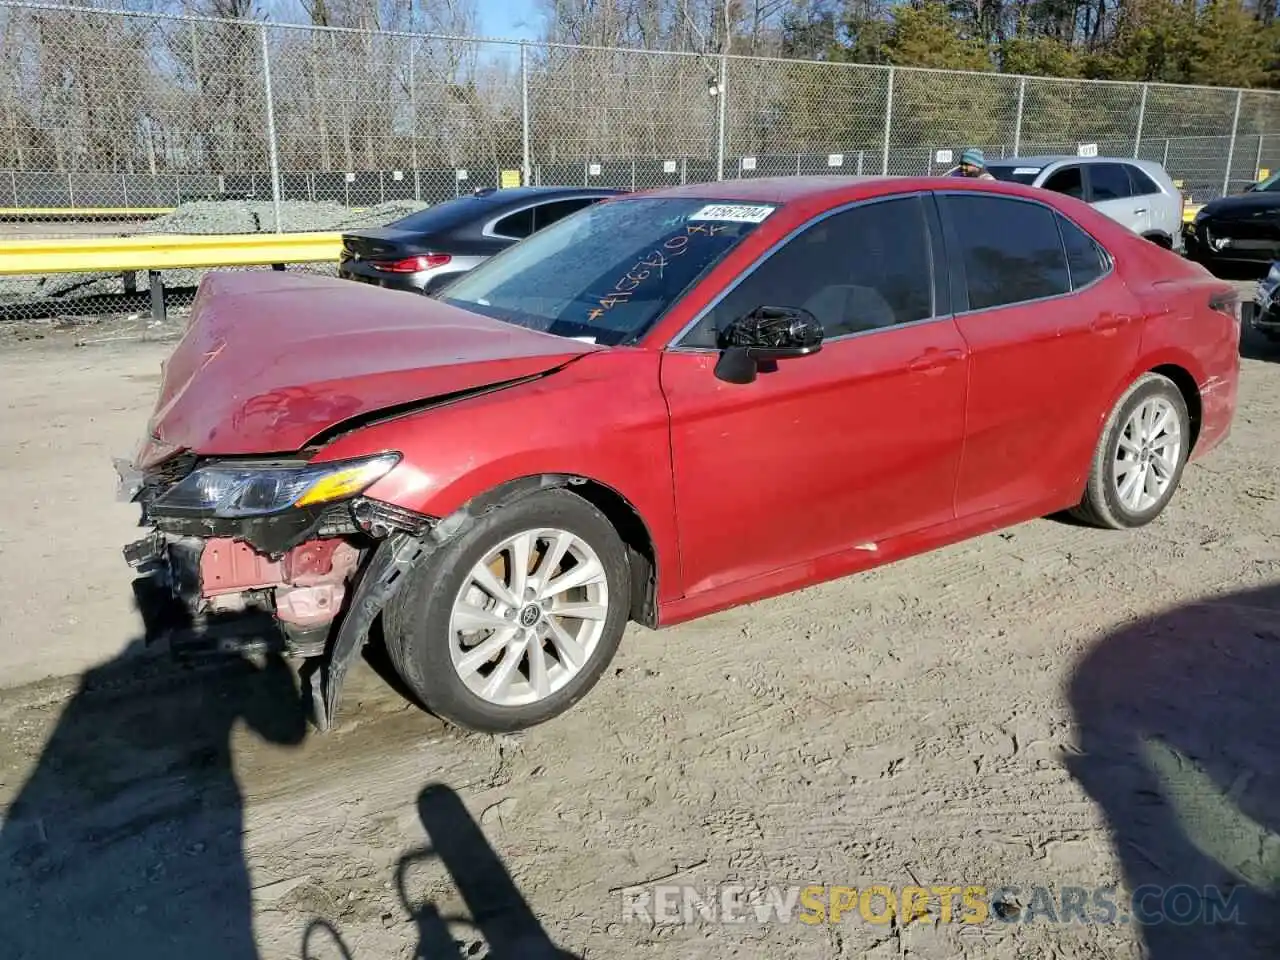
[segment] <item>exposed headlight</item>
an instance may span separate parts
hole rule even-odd
[[[156,513],[210,515],[223,518],[240,518],[272,514],[290,508],[307,507],[344,500],[358,495],[389,472],[400,461],[400,453],[388,453],[367,458],[314,464],[286,465],[231,463],[216,464],[196,469],[156,500],[150,509]]]

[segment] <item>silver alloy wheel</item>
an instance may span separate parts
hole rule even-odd
[[[559,690],[579,674],[594,655],[604,631],[610,604],[606,571],[596,552],[581,538],[559,529],[533,529],[513,535],[487,553],[471,570],[456,596],[450,617],[450,654],[455,671],[471,693],[497,706],[519,706],[537,703]]]
[[[1119,501],[1129,511],[1141,513],[1151,509],[1165,494],[1173,480],[1181,452],[1182,439],[1180,418],[1172,403],[1163,396],[1153,396],[1142,402],[1130,415],[1120,436],[1113,464],[1113,480]]]

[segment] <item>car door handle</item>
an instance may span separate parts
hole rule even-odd
[[[909,363],[909,371],[927,371],[942,368],[963,358],[964,352],[958,349],[943,350],[936,348],[929,348]]]
[[[1090,325],[1092,331],[1099,332],[1114,331],[1126,325],[1132,318],[1127,315],[1107,311],[1096,314]]]
[[[1133,211],[1135,215],[1144,214],[1148,212],[1147,208],[1138,208]]]

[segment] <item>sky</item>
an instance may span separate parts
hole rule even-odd
[[[478,31],[480,35],[496,39],[533,40],[539,37],[542,15],[537,11],[536,0],[478,0],[478,12],[479,16]]]

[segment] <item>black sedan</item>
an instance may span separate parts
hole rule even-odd
[[[1280,258],[1280,172],[1249,187],[1244,193],[1220,198],[1205,204],[1183,228],[1184,247],[1187,257],[1213,270],[1219,267],[1237,265],[1263,267]]]
[[[385,226],[344,233],[338,271],[340,277],[384,287],[430,295],[500,251],[556,221],[590,205],[626,191],[567,187],[523,187],[506,189],[487,188],[419,211]]]

